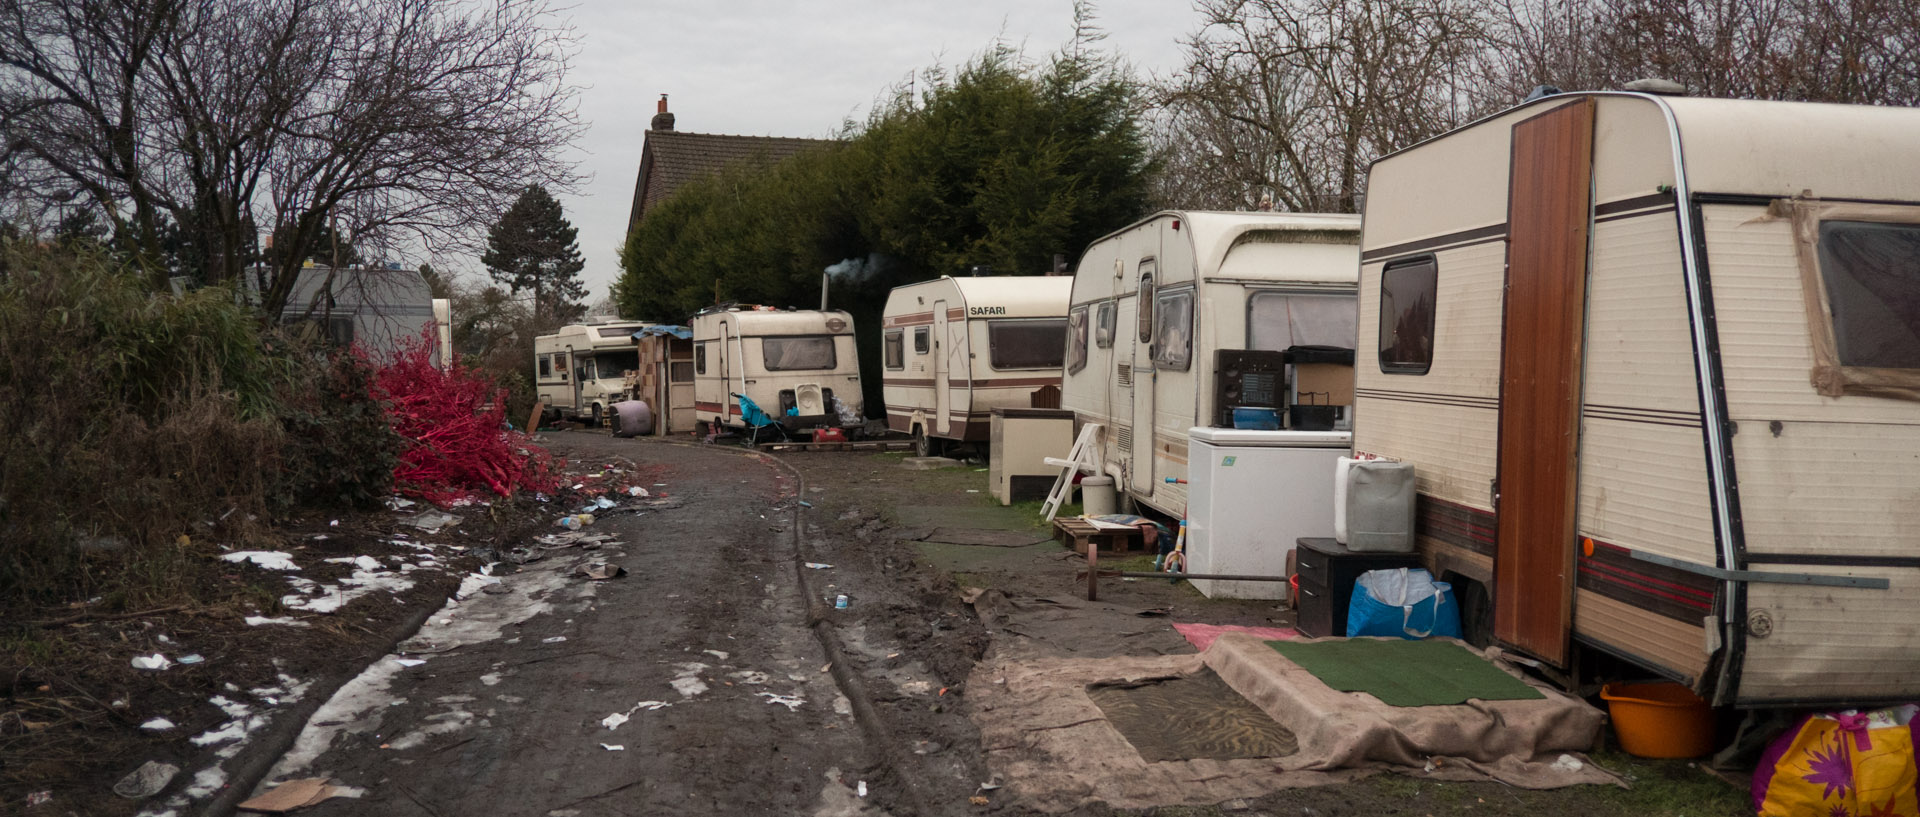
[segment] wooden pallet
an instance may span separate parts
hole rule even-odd
[[[760,443],[756,446],[758,450],[770,452],[825,451],[904,451],[912,449],[914,443],[910,440],[864,440],[860,441],[828,442],[789,441]]]
[[[1138,528],[1123,530],[1101,529],[1079,518],[1058,518],[1054,520],[1055,538],[1082,555],[1086,555],[1090,544],[1100,551],[1118,554],[1123,554],[1146,550],[1142,531]]]

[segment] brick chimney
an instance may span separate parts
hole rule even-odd
[[[674,130],[675,117],[668,109],[667,94],[662,93],[658,102],[657,112],[651,121],[651,130],[669,131]]]

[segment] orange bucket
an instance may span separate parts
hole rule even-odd
[[[1714,717],[1709,705],[1684,685],[1668,682],[1649,683],[1610,683],[1601,688],[1600,697],[1607,701],[1612,722],[1622,748],[1631,755],[1648,758],[1691,758],[1706,755],[1714,749]]]

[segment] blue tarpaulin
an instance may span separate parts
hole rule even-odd
[[[641,329],[633,333],[631,337],[635,340],[651,335],[668,335],[685,340],[691,340],[691,328],[684,326],[662,325],[653,325]]]

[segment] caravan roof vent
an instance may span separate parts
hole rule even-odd
[[[1529,103],[1550,96],[1561,94],[1563,92],[1559,88],[1551,85],[1541,84],[1532,89],[1523,100],[1523,103]]]
[[[1659,78],[1645,78],[1626,83],[1622,86],[1623,90],[1666,96],[1684,96],[1689,92],[1685,85],[1671,80]]]

